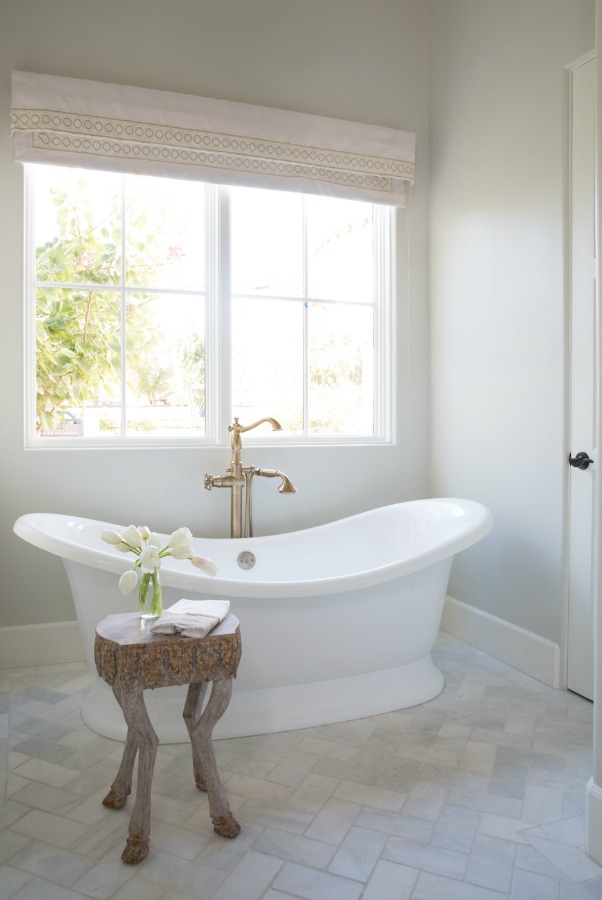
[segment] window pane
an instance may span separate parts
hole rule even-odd
[[[339,304],[311,304],[309,310],[309,427],[312,434],[332,434],[367,435],[373,433],[373,317],[371,308]]]
[[[248,424],[265,416],[276,417],[287,433],[300,433],[303,428],[303,336],[302,303],[266,300],[237,299],[233,301],[232,316],[232,414],[239,417],[242,424]]]
[[[374,281],[373,266],[373,237],[372,206],[366,203],[314,196],[307,196],[308,259],[308,295],[315,299],[324,299],[369,302],[373,300]]]
[[[36,167],[35,245],[36,249],[36,278],[44,282],[76,283],[83,282],[116,284],[121,276],[121,224],[120,207],[121,176],[110,173],[102,173],[48,166]]]
[[[205,433],[205,332],[203,299],[198,296],[163,294],[157,295],[136,293],[128,296],[126,308],[126,366],[127,400],[126,432],[129,436],[143,434],[159,436],[174,436]]]
[[[126,181],[125,204],[126,242],[126,279],[128,284],[155,288],[204,289],[204,185],[199,183],[138,176],[129,176]]]
[[[232,293],[237,294],[301,297],[303,289],[303,242],[302,237],[303,215],[303,196],[292,193],[242,188],[232,188],[231,193],[231,271]]]
[[[37,293],[36,314],[36,417],[38,434],[57,436],[97,436],[99,429],[94,409],[98,407],[99,398],[119,397],[121,357],[120,350],[120,297],[115,292],[83,288],[78,290],[63,288],[40,288]]]

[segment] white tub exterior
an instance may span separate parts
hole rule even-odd
[[[185,561],[164,560],[161,567],[165,608],[180,598],[203,599],[215,597],[230,599],[232,612],[240,619],[243,652],[230,707],[216,728],[215,738],[275,732],[373,715],[422,703],[436,696],[443,687],[443,677],[430,659],[437,635],[454,555],[482,539],[492,527],[491,513],[477,502],[454,499],[432,499],[393,504],[308,530],[251,539],[195,539],[194,551],[210,558],[219,566],[217,578],[208,578]],[[101,530],[124,526],[56,514],[34,513],[19,517],[13,529],[23,539],[64,559],[89,668],[94,672],[93,651],[95,625],[108,614],[136,610],[135,594],[124,598],[117,587],[118,577],[134,560],[100,541]],[[182,717],[185,688],[164,688],[144,695],[158,737],[166,743],[188,740]],[[125,722],[109,687],[99,679],[81,708],[84,721],[99,734],[124,740]],[[241,550],[253,552],[257,562],[251,570],[241,570],[236,561]]]

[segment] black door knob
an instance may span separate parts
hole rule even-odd
[[[571,466],[584,470],[591,464],[595,461],[591,459],[586,452],[581,451],[577,453],[575,457],[569,456],[569,462]]]

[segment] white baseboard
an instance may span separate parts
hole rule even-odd
[[[58,664],[69,662],[83,661],[85,657],[77,621],[68,621],[20,626],[6,626],[0,628],[0,668],[16,668]]]
[[[445,603],[441,627],[445,631],[532,677],[555,688],[560,688],[560,650],[559,645],[538,635],[469,605],[448,595]]]

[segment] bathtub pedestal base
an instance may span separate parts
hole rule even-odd
[[[315,682],[244,691],[243,685],[236,682],[227,714],[216,725],[214,735],[216,739],[280,732],[372,716],[418,705],[436,697],[444,687],[443,675],[433,663],[430,653],[419,660],[397,667],[369,673]],[[186,692],[183,688],[168,687],[158,691],[146,691],[145,701],[152,724],[162,743],[183,743],[190,739],[181,716]],[[108,685],[99,680],[90,691],[82,707],[82,718],[91,729],[105,737],[125,741],[127,731],[121,711]]]

